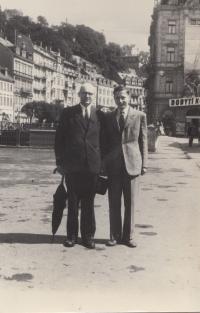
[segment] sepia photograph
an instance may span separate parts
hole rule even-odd
[[[0,313],[30,313],[111,312],[200,312],[200,70],[200,0],[37,0],[30,2],[23,0],[0,0]]]

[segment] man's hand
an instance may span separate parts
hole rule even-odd
[[[58,165],[56,169],[55,168],[54,173],[58,172],[62,177],[65,173],[64,170],[62,166]]]
[[[142,177],[147,171],[147,168],[146,167],[142,167],[141,173]]]

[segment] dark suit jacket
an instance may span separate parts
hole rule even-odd
[[[129,175],[134,176],[141,174],[141,168],[147,166],[147,154],[148,150],[147,145],[147,131],[146,114],[142,112],[129,107],[128,115],[127,116],[124,129],[122,135],[120,133],[119,126],[117,120],[117,111],[110,112],[108,113],[104,113],[103,120],[103,131],[102,146],[104,158],[104,162],[105,168],[108,174],[115,174],[119,172],[121,167],[125,165],[127,171]]]
[[[61,165],[64,169],[66,173],[70,173],[84,171],[86,170],[93,173],[99,173],[101,164],[99,141],[100,127],[100,123],[98,117],[98,113],[94,107],[91,108],[91,114],[90,119],[88,125],[82,115],[81,105],[76,105],[76,106],[65,108],[62,113],[58,127],[56,131],[55,144],[55,148],[56,164]]]

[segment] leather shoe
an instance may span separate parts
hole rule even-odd
[[[108,240],[108,242],[106,244],[107,246],[112,247],[116,245],[117,245],[117,241],[113,239],[112,239]]]
[[[130,248],[136,248],[137,246],[136,242],[133,240],[128,240],[130,241],[126,241],[122,242],[125,243],[123,244],[129,247]]]
[[[65,247],[73,247],[75,244],[74,240],[66,239],[63,244]]]
[[[86,248],[91,249],[95,249],[95,242],[91,239],[89,240],[83,241],[83,244]]]

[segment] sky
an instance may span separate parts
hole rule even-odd
[[[107,42],[114,42],[121,45],[128,44],[135,44],[138,49],[141,50],[148,51],[148,40],[152,11],[153,13],[154,0],[74,0],[34,0],[29,2],[28,0],[0,0],[1,9],[14,9],[21,10],[24,14],[29,16],[36,20],[37,16],[40,15],[45,16],[50,25],[59,25],[62,21],[66,21],[71,24],[75,25],[79,24],[83,24],[92,28],[97,31],[103,32]]]

